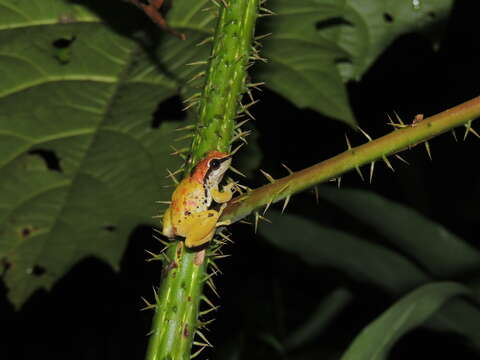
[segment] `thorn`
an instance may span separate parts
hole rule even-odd
[[[259,14],[262,10],[264,13],[260,15],[267,16],[275,15],[277,14],[272,11],[268,9],[261,6],[259,9]]]
[[[469,121],[464,125],[466,128],[463,139],[463,141],[465,141],[468,135],[470,127],[471,127],[471,121]]]
[[[212,347],[212,346],[208,340],[206,338],[203,333],[197,330],[196,333],[197,336],[198,334],[200,338],[211,347]]]
[[[259,217],[259,213],[257,212],[255,212],[255,218],[254,231],[255,235],[257,232]]]
[[[208,279],[206,282],[209,287],[212,291],[217,297],[218,298],[220,298],[219,294],[212,280],[213,279]]]
[[[245,175],[237,169],[230,165],[230,168],[229,169],[233,172],[241,176],[246,178],[246,175]]]
[[[218,260],[216,259],[221,259],[226,258],[232,256],[229,254],[226,254],[222,255],[217,255],[213,256],[213,259]]]
[[[160,260],[160,256],[159,255],[154,253],[150,251],[145,249],[144,251],[152,257],[148,259],[146,259],[146,262],[155,261]]]
[[[195,46],[201,46],[208,43],[213,41],[213,36],[209,37],[206,38],[202,41]]]
[[[153,309],[156,308],[156,304],[152,304],[147,300],[143,297],[140,298],[144,301],[144,303],[147,305],[139,310],[142,311]]]
[[[393,129],[401,128],[405,128],[406,126],[398,115],[395,113],[396,116],[399,121],[399,123],[397,123],[391,118],[389,114],[387,114],[387,116],[390,122],[386,123],[389,125],[393,127],[395,128]]]
[[[370,170],[369,183],[372,184],[374,169],[375,165],[375,161],[372,161],[370,165]]]
[[[189,103],[189,104],[180,110],[185,111],[186,111],[195,105],[198,104],[198,101],[193,101]],[[175,141],[178,141],[178,139],[175,139]]]
[[[210,312],[218,310],[220,307],[221,306],[216,306],[211,308],[210,308],[206,310],[199,312],[199,316],[204,316],[210,313]]]
[[[455,142],[458,142],[457,136],[454,128],[453,130],[452,128],[451,132],[454,138]]]
[[[269,174],[263,170],[261,169],[258,170],[267,178],[267,179],[270,183],[274,183],[275,181],[275,179]]]
[[[265,82],[259,82],[257,83],[250,83],[246,85],[248,88],[252,88],[258,91],[262,92],[262,89],[259,87],[265,85]]]
[[[211,324],[215,319],[211,319],[207,321],[201,321],[198,323],[198,327],[199,329],[203,329],[204,328],[208,330],[207,326]]]
[[[357,129],[369,140],[367,141],[372,141],[372,138],[363,130],[358,126],[357,125]]]
[[[205,346],[203,346],[193,354],[190,357],[190,359],[192,359],[198,356],[207,346],[206,344]],[[199,343],[194,342],[193,344],[198,345]]]
[[[337,187],[340,188],[341,184],[341,182],[342,178],[340,177],[338,177],[337,180]]]
[[[293,173],[293,172],[290,168],[285,165],[286,164],[281,163],[281,164],[289,173],[291,176]]]
[[[233,244],[234,243],[232,239],[231,240],[230,236],[220,232],[218,234],[221,238],[225,240],[225,242],[228,242]]]
[[[183,154],[189,151],[190,149],[187,147],[180,149],[176,149],[173,145],[169,146],[174,150],[174,152],[169,154],[172,155],[177,155],[181,157],[184,161],[186,158],[187,157]]]
[[[158,305],[159,302],[159,299],[157,291],[155,288],[155,287],[152,286],[152,288],[154,295],[155,301]]]
[[[239,128],[249,121],[251,120],[247,118],[247,119],[244,120],[235,125],[235,129],[238,129]]]
[[[159,201],[155,201],[155,203],[164,204],[170,205],[171,203],[171,201],[163,201],[157,200]]]
[[[239,144],[231,153],[230,151],[230,156],[232,156],[236,154],[240,148],[244,146],[244,143]]]
[[[217,273],[222,274],[221,270],[220,269],[213,259],[212,260],[210,256],[208,259],[209,263],[212,267]]]
[[[202,77],[206,75],[206,71],[202,71],[194,75],[189,81],[188,79],[187,84],[189,84]],[[192,100],[190,100],[185,100],[182,102],[188,102]],[[198,96],[194,97],[197,98],[198,98]]]
[[[291,196],[292,195],[289,195],[285,198],[284,202],[281,212],[283,214],[290,200]]]
[[[350,142],[346,133],[345,132],[345,137],[347,145],[348,150],[351,150],[352,148]]]
[[[408,161],[407,161],[402,157],[398,154],[395,154],[394,156],[401,161],[408,165],[410,165]]]
[[[231,143],[233,143],[238,140],[240,139],[242,141],[246,144],[248,144],[248,143],[245,138],[245,137],[250,135],[252,131],[250,130],[246,130],[248,131],[240,131],[232,138]]]
[[[430,160],[431,162],[432,160],[432,159],[430,147],[428,141],[423,142],[425,143],[425,147]]]
[[[190,66],[205,65],[209,64],[208,63],[207,61],[195,61],[197,62],[188,63],[184,65]]]
[[[173,140],[177,142],[188,139],[193,137],[194,135],[195,134],[191,133],[184,136],[180,137],[179,137]]]
[[[319,203],[319,198],[318,187],[316,186],[313,187],[316,201],[317,206]]]
[[[195,128],[195,125],[189,125],[175,129],[175,131],[178,131],[191,130]]]
[[[402,120],[399,116],[397,112],[395,110],[394,113],[399,123],[402,127],[405,127],[406,126]]]
[[[273,201],[273,197],[272,199],[269,199],[271,200],[267,203],[263,212],[263,215],[265,215],[265,214],[268,210]]]
[[[480,138],[480,135],[471,127],[472,121],[468,121],[464,126],[466,127],[466,132],[465,130],[464,138],[463,140],[465,141],[469,132],[470,132],[476,136],[478,138]]]
[[[257,40],[261,40],[273,34],[271,32],[263,35],[261,35],[255,36],[254,40],[259,41]]]
[[[382,157],[382,158],[385,163],[389,169],[393,171],[394,173],[395,171],[388,159],[384,154]]]
[[[356,171],[357,173],[360,177],[362,181],[365,181],[362,173],[359,166],[355,166]]]
[[[215,307],[211,301],[204,295],[202,295],[201,298],[201,300],[205,301],[210,307]]]
[[[166,176],[166,178],[171,178],[171,179],[177,186],[179,183],[180,182],[176,179],[175,175],[182,171],[182,170],[179,169],[172,173],[167,167],[167,171],[169,175]]]

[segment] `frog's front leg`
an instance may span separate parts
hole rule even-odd
[[[217,224],[218,219],[220,215],[220,212],[213,210],[208,210],[193,214],[185,220],[183,226],[185,230],[182,234],[178,234],[185,237],[185,244],[188,248],[197,247],[202,245],[208,242],[213,238]]]
[[[223,187],[223,191],[219,191],[217,187],[211,190],[211,194],[214,201],[218,203],[223,203],[227,202],[231,200],[236,189],[237,184],[235,182],[231,182]]]

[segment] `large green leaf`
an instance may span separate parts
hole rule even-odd
[[[342,75],[345,79],[358,79],[374,62],[381,53],[399,36],[407,33],[420,32],[435,35],[441,32],[440,26],[446,19],[452,8],[453,0],[415,0],[409,1],[387,0],[378,1],[366,0],[345,0],[344,22],[335,27],[327,30],[324,35],[336,43],[350,54],[350,61],[339,64]]]
[[[388,353],[391,348],[399,338],[412,329],[420,325],[436,312],[445,302],[455,296],[466,294],[468,291],[465,287],[459,284],[451,282],[441,282],[424,285],[401,299],[387,310],[379,317],[369,325],[359,334],[341,359],[344,360],[379,360],[386,359]]]
[[[29,1],[1,0],[0,5],[0,71],[2,80],[0,94],[0,255],[9,266],[4,277],[13,303],[20,305],[38,288],[48,288],[76,262],[85,256],[96,255],[117,267],[129,234],[136,225],[151,222],[151,216],[157,212],[155,200],[168,197],[164,170],[178,165],[178,160],[167,156],[176,122],[162,122],[158,128],[152,128],[152,115],[160,102],[176,93],[176,83],[161,73],[139,43],[105,26],[95,14],[84,7],[62,1],[48,0]],[[38,156],[44,156],[49,166],[39,164]]]
[[[272,211],[267,215],[274,225],[267,224],[259,226],[259,231],[269,242],[286,251],[295,254],[307,263],[313,266],[326,266],[341,270],[357,281],[366,282],[379,287],[394,295],[398,296],[416,287],[430,282],[435,281],[415,264],[402,255],[380,245],[369,242],[364,239],[342,232],[324,227],[312,221],[293,215],[286,215],[282,216],[276,211]],[[473,305],[463,300],[454,299],[428,323],[438,329],[453,331],[468,337],[475,345],[480,346],[480,311]]]
[[[480,252],[457,236],[449,231],[442,225],[434,222],[418,212],[368,191],[349,189],[338,190],[326,186],[321,188],[320,195],[324,198],[358,219],[372,227],[400,249],[416,260],[434,275],[440,278],[452,278],[458,275],[469,273],[480,269]]]
[[[267,3],[268,7],[274,11],[276,15],[265,20],[265,24],[260,23],[262,30],[273,34],[264,41],[264,48],[262,55],[270,61],[266,64],[259,65],[259,77],[266,82],[267,86],[287,98],[298,106],[310,108],[329,116],[353,125],[355,121],[349,106],[346,90],[335,63],[338,58],[346,57],[347,53],[334,42],[321,36],[315,25],[326,20],[339,17],[343,15],[342,1],[291,0],[277,0]]]

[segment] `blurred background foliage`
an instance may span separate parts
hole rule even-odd
[[[175,142],[175,128],[193,122],[193,114],[183,111],[182,99],[194,93],[196,84],[184,84],[199,70],[184,64],[207,58],[208,47],[193,46],[212,32],[213,16],[201,10],[208,1],[174,0],[168,18],[171,25],[185,31],[189,39],[183,42],[158,30],[132,7],[119,1],[0,0],[0,253],[3,277],[0,316],[5,332],[0,343],[0,356],[5,359],[42,358],[143,358],[152,314],[137,311],[160,279],[161,263],[145,263],[145,249],[156,251],[161,247],[151,236],[152,215],[162,210],[153,203],[168,197],[165,167],[173,170],[180,160],[169,156],[170,146],[188,146],[188,139]],[[480,181],[476,169],[479,141],[472,136],[457,142],[448,133],[430,141],[432,162],[421,145],[401,154],[411,165],[394,162],[395,173],[378,163],[372,184],[362,182],[355,173],[344,175],[340,191],[334,183],[320,186],[318,204],[312,191],[294,197],[282,217],[276,208],[266,214],[274,224],[262,223],[256,236],[249,225],[236,224],[231,227],[235,244],[227,247],[231,257],[221,261],[222,274],[216,278],[220,307],[210,328],[209,339],[216,348],[201,355],[213,359],[374,359],[367,349],[379,334],[391,335],[389,359],[443,358],[478,359],[480,341],[478,218],[480,202]],[[397,1],[269,0],[268,7],[279,15],[260,20],[257,33],[273,32],[271,38],[262,40],[267,63],[252,67],[252,81],[265,81],[268,85],[253,95],[261,101],[250,110],[257,120],[250,123],[253,134],[234,164],[248,175],[242,182],[254,188],[266,182],[256,169],[260,167],[276,177],[287,175],[282,163],[297,171],[345,150],[345,131],[354,145],[366,140],[348,127],[357,123],[375,138],[390,131],[386,123],[394,111],[407,122],[420,113],[429,116],[478,95],[480,56],[475,1]],[[401,336],[403,332],[426,320],[423,326]],[[413,302],[412,318],[404,315]],[[360,333],[370,323],[373,331]],[[343,354],[359,333],[349,353]],[[404,318],[403,328],[395,321]]]

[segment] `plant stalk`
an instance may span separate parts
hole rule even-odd
[[[407,125],[397,124],[397,128],[389,134],[356,147],[350,148],[338,155],[312,166],[286,176],[231,200],[223,213],[221,221],[229,220],[233,223],[246,217],[257,208],[288,199],[294,194],[318,184],[339,177],[344,173],[355,169],[359,171],[360,166],[380,160],[386,162],[387,166],[391,166],[387,157],[412,147],[420,143],[425,143],[432,138],[462,125],[466,126],[466,135],[470,132],[478,136],[470,126],[472,121],[480,116],[480,96],[413,124]]]
[[[184,176],[188,176],[193,168],[210,150],[229,151],[234,134],[235,120],[241,111],[241,99],[246,87],[247,69],[252,51],[254,29],[259,7],[259,0],[220,0],[219,5],[219,13],[204,87],[198,103],[198,119],[192,144],[190,156],[186,164]],[[213,262],[214,251],[193,251],[184,247],[183,242],[179,241],[170,245],[164,255],[166,259],[159,290],[155,297],[155,312],[146,356],[146,360],[187,360],[198,353],[191,354],[192,345],[198,345],[200,350],[211,345],[200,330],[204,324],[199,319],[199,308],[201,299],[205,300],[208,305],[213,307],[202,293],[204,283],[208,280],[207,265]],[[195,334],[199,335],[194,342]]]

